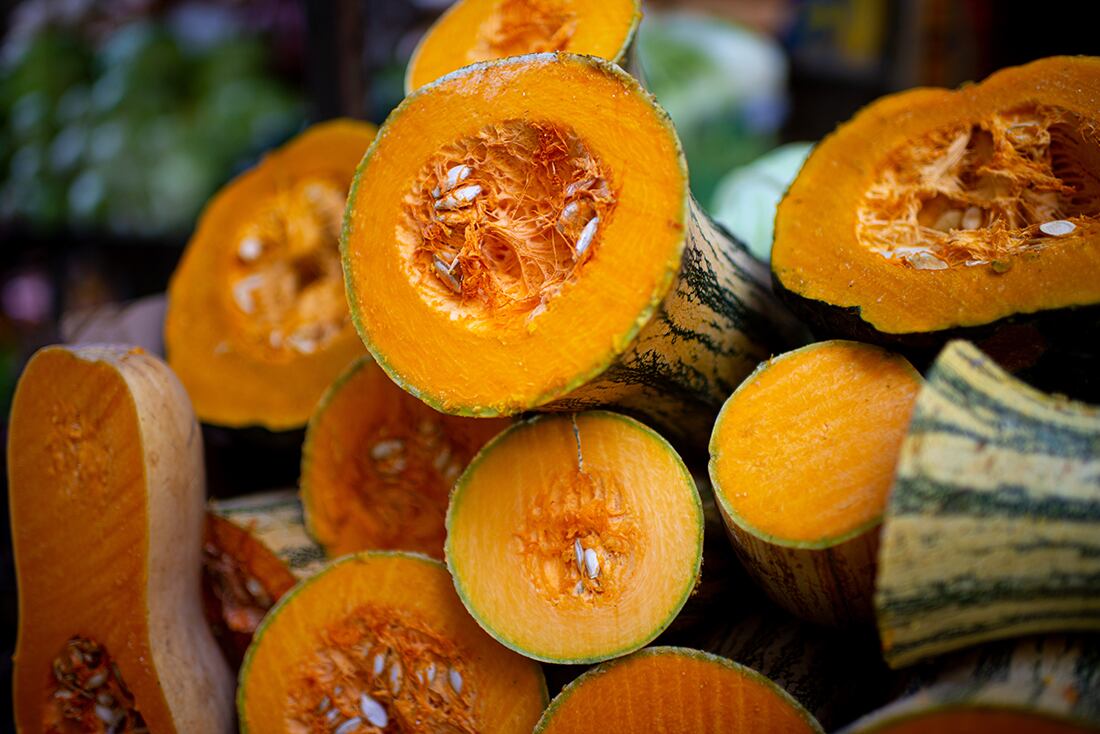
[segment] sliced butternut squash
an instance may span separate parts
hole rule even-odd
[[[303,503],[310,533],[333,557],[360,550],[379,549],[418,551],[442,560],[445,531],[444,522],[450,490],[467,463],[484,443],[510,423],[504,419],[478,419],[443,415],[399,388],[369,356],[357,360],[327,391],[310,420],[304,445],[301,482]]]
[[[703,513],[693,480],[674,449],[664,439],[632,418],[595,410],[574,416],[543,415],[515,425],[490,442],[463,473],[453,492],[447,518],[446,558],[460,596],[473,616],[495,639],[531,658],[556,663],[587,663],[623,655],[647,644],[669,625],[697,584],[703,537]]]
[[[400,731],[519,734],[529,732],[546,704],[546,689],[540,666],[503,648],[486,635],[464,611],[442,563],[417,554],[375,551],[346,556],[291,590],[270,612],[255,635],[241,671],[238,704],[241,734],[287,731],[363,732]]]
[[[183,388],[164,363],[135,347],[46,347],[31,359],[19,381],[12,410],[8,448],[9,485],[13,542],[19,588],[19,631],[14,667],[15,726],[22,732],[151,731],[182,734],[231,732],[233,680],[205,623],[199,593],[204,492],[201,435]]]

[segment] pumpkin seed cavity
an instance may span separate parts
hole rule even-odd
[[[561,0],[498,0],[494,9],[478,29],[477,41],[467,53],[467,63],[475,62],[533,53],[561,51],[565,50],[576,31],[577,25],[576,13],[570,11],[567,4]]]
[[[208,542],[204,545],[203,558],[203,582],[206,592],[217,601],[222,622],[229,631],[250,635],[254,633],[263,617],[275,602],[271,594],[260,581],[246,572],[236,558],[220,549],[214,543]]]
[[[320,351],[350,323],[345,297],[338,245],[347,190],[329,179],[316,177],[302,180],[270,196],[236,235],[236,247],[231,251],[228,286],[236,338],[231,345],[272,362]]]
[[[979,123],[940,130],[894,151],[868,192],[858,213],[857,237],[863,246],[902,266],[920,270],[933,270],[990,265],[997,272],[1005,272],[1006,255],[1052,247],[1100,230],[1100,130],[1074,113],[1054,106],[1030,106],[995,114]]]
[[[149,731],[135,704],[133,696],[122,679],[118,666],[101,644],[85,637],[75,636],[68,640],[52,664],[51,694],[45,719],[47,730],[62,732],[105,732],[111,734],[137,734]]]
[[[488,126],[443,148],[424,168],[406,199],[406,212],[396,235],[415,287],[430,304],[455,319],[467,318],[473,327],[500,327],[491,321],[495,315],[520,313],[528,322],[547,310],[547,304],[579,276],[585,264],[598,253],[601,233],[608,223],[616,201],[603,165],[571,128],[546,121],[508,120]]]
[[[290,733],[325,732],[355,733],[440,731],[467,734],[479,731],[475,717],[476,694],[463,667],[463,653],[443,635],[406,610],[386,609],[365,605],[322,633],[323,645],[304,665],[292,690],[287,723]]]

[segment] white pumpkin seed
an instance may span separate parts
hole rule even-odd
[[[331,724],[340,718],[341,715],[339,709],[333,708],[328,711],[325,715],[326,720]]]
[[[463,686],[463,679],[461,674],[456,668],[450,668],[448,675],[450,686],[457,694],[461,694]]]
[[[482,187],[476,183],[471,185],[464,186],[453,191],[435,202],[434,208],[438,210],[448,210],[462,207],[471,203],[482,191]]]
[[[373,460],[379,461],[390,458],[404,450],[404,442],[398,439],[391,439],[378,442],[371,449],[370,454]]]
[[[575,249],[578,256],[582,255],[587,249],[591,243],[596,233],[599,222],[599,218],[597,215],[587,222],[581,232],[575,245]]]
[[[973,230],[982,227],[983,216],[982,209],[971,205],[964,213],[961,220],[961,229],[966,230]]]
[[[574,591],[575,594],[578,595],[582,594],[584,591],[584,586],[583,581],[578,581],[575,586]]]
[[[375,655],[373,663],[373,675],[376,676],[380,675],[384,671],[385,657],[384,653],[379,653]]]
[[[468,178],[472,171],[470,167],[461,163],[449,169],[446,174],[446,190],[451,190],[460,182]]]
[[[110,708],[97,704],[94,708],[97,717],[106,724],[112,724],[115,720],[116,712]]]
[[[254,597],[259,597],[266,596],[266,593],[261,583],[253,577],[250,576],[246,578],[245,583],[246,590]]]
[[[247,314],[254,313],[256,305],[253,293],[263,284],[263,276],[259,275],[252,275],[241,279],[233,285],[232,290],[234,301],[240,310]]]
[[[431,196],[435,199],[439,199],[441,195],[441,191],[439,187],[434,187],[431,192]]]
[[[263,250],[263,244],[261,240],[255,237],[250,236],[243,239],[239,244],[237,253],[239,258],[245,262],[252,262],[259,258]]]
[[[84,689],[90,691],[99,687],[105,683],[107,678],[107,670],[100,670],[87,679],[84,684]]]
[[[453,274],[451,268],[444,264],[442,260],[436,257],[433,260],[436,271],[439,276],[454,292],[458,293],[462,292],[461,282]]]
[[[360,710],[369,723],[374,726],[380,728],[385,728],[388,723],[388,716],[384,707],[378,702],[367,694],[363,693],[360,697]]]
[[[389,675],[390,687],[394,696],[396,696],[400,691],[402,686],[402,669],[399,662],[395,662],[391,668]]]
[[[436,671],[436,666],[434,661],[427,666],[426,671],[426,675],[428,683],[430,684],[434,682]]]
[[[576,564],[579,573],[583,573],[584,571],[585,550],[578,537],[574,542],[574,548]]]
[[[919,252],[907,256],[906,260],[911,264],[914,269],[921,270],[943,270],[949,268],[946,263],[930,253],[924,252]]]
[[[1053,220],[1055,221],[1046,222],[1040,225],[1039,230],[1044,234],[1055,237],[1062,236],[1072,233],[1076,229],[1076,225],[1069,221],[1063,220]]]
[[[334,730],[334,734],[350,734],[361,726],[362,722],[362,719],[358,717],[354,717],[344,722]]]
[[[598,557],[596,553],[593,549],[590,548],[585,550],[584,557],[585,568],[589,578],[597,578],[600,572],[600,567]]]

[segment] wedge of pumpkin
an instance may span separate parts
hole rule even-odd
[[[530,732],[546,704],[545,680],[538,665],[498,645],[465,613],[442,563],[417,554],[373,551],[343,557],[291,590],[272,610],[256,633],[241,670],[238,700],[241,734],[283,731],[369,732],[392,731],[498,732],[502,734]]]
[[[443,412],[478,416],[511,415],[535,408],[570,411],[601,405],[640,415],[683,446],[703,444],[720,403],[753,367],[787,342],[793,324],[771,296],[764,267],[690,203],[683,155],[670,121],[636,80],[608,61],[568,54],[538,54],[473,65],[412,93],[390,115],[360,166],[349,200],[342,249],[352,319],[377,362],[402,387]]]
[[[997,72],[986,80],[954,91],[927,88],[898,93],[873,103],[817,145],[779,207],[771,262],[777,291],[818,333],[934,351],[950,338],[986,339],[1010,325],[1030,325],[1031,330],[1017,332],[1004,357],[1010,362],[1020,358],[1010,353],[1043,350],[1061,322],[1071,317],[1089,329],[1075,328],[1068,338],[1095,346],[1100,322],[1100,96],[1100,58],[1054,57]]]
[[[503,644],[529,657],[555,663],[589,663],[620,656],[644,646],[668,626],[698,583],[703,537],[703,514],[695,485],[678,455],[664,439],[633,419],[601,410],[570,416],[543,415],[513,426],[489,443],[465,471],[454,488],[447,518],[446,558],[460,597],[482,627]]]
[[[436,21],[420,41],[410,59],[405,76],[405,92],[409,93],[446,74],[472,63],[533,53],[563,51],[600,57],[622,65],[633,61],[633,40],[641,18],[640,0],[603,0],[599,3],[580,0],[458,0]]]
[[[46,347],[31,359],[21,377],[14,397],[8,447],[9,487],[14,551],[19,589],[19,632],[14,664],[14,702],[16,729],[26,732],[102,731],[228,734],[233,728],[232,678],[204,621],[199,591],[204,491],[201,434],[182,386],[164,363],[135,347]]]
[[[362,351],[350,322],[344,295],[337,243],[347,193],[356,163],[372,140],[376,128],[368,123],[339,120],[315,125],[224,187],[207,205],[170,284],[164,338],[169,361],[190,394],[198,417],[205,423],[230,427],[259,426],[276,431],[303,427],[325,389]]]
[[[301,474],[302,498],[310,534],[334,557],[356,551],[372,549],[418,551],[442,560],[445,531],[444,522],[451,487],[479,447],[510,423],[505,419],[480,419],[443,415],[399,388],[368,355],[354,362],[325,393],[307,427]]]

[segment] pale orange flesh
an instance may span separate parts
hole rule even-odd
[[[976,708],[937,712],[876,728],[871,731],[884,734],[978,734],[987,732],[993,734],[1086,734],[1097,731],[1094,727],[1070,723],[1031,713]]]
[[[365,358],[334,386],[309,425],[303,465],[303,503],[310,532],[332,557],[367,549],[396,549],[418,551],[441,559],[445,534],[444,521],[449,494],[454,482],[478,449],[511,422],[505,419],[479,419],[442,415],[396,386],[374,362]]]
[[[802,711],[765,681],[724,661],[719,662],[696,655],[647,651],[609,665],[602,672],[590,675],[555,699],[540,725],[539,734],[590,734],[595,731],[614,732],[618,734],[740,734],[810,734],[817,731]]]
[[[882,514],[921,379],[905,359],[875,347],[844,341],[820,342],[774,359],[748,379],[728,400],[719,417],[711,443],[711,467],[719,499],[749,529],[781,542],[828,542],[865,527]]]

